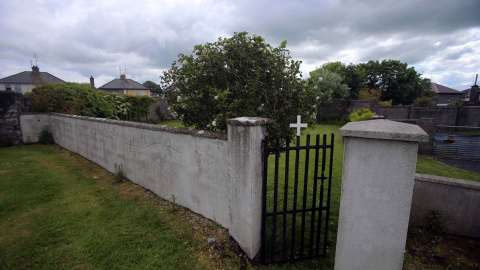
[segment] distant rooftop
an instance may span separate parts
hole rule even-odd
[[[13,75],[0,79],[0,84],[30,84],[39,85],[43,83],[54,83],[65,82],[55,76],[54,76],[47,72],[40,72],[38,66],[32,66],[32,71],[26,71]]]
[[[433,91],[439,94],[464,94],[460,91],[458,91],[453,89],[439,84],[433,83],[431,83],[431,87],[432,91]]]
[[[101,90],[130,90],[128,89],[135,90],[150,90],[143,85],[135,81],[130,79],[126,79],[126,78],[125,74],[121,74],[120,79],[115,79],[104,85],[98,88]]]

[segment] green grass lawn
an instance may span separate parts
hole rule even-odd
[[[228,233],[213,222],[204,219],[182,208],[177,208],[129,182],[115,183],[111,174],[94,164],[57,146],[33,145],[0,149],[0,269],[193,269],[208,269],[225,268],[236,269],[246,264],[246,260],[234,253],[230,257]],[[213,245],[206,244],[206,237],[216,237],[217,243]],[[221,258],[216,252],[220,250],[226,250]]]

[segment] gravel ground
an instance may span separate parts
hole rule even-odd
[[[443,158],[434,157],[434,159],[447,165],[456,167],[461,169],[468,170],[473,172],[480,173],[480,160],[463,160],[459,159]]]

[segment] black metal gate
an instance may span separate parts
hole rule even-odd
[[[314,145],[310,145],[310,135],[308,135],[304,146],[300,146],[300,137],[297,137],[296,146],[291,146],[288,137],[285,147],[280,146],[279,138],[276,138],[276,145],[268,148],[268,137],[263,141],[264,153],[263,190],[262,240],[261,257],[264,263],[291,262],[302,259],[320,257],[325,255],[327,250],[327,238],[329,219],[333,157],[334,135],[331,133],[331,142],[327,145],[327,136],[323,135],[322,145],[320,142],[320,135],[316,135],[316,141]],[[269,154],[274,154],[270,158],[274,165],[269,166]],[[289,156],[292,150],[295,155],[294,159]],[[309,156],[314,154],[314,159]]]

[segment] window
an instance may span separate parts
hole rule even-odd
[[[21,92],[21,85],[15,85],[14,88],[16,92]]]
[[[135,93],[135,95],[139,95],[139,90],[136,90]]]
[[[12,89],[11,85],[5,85],[5,90],[8,91],[12,91]]]
[[[145,91],[143,89],[141,92],[141,95],[145,95]]]

